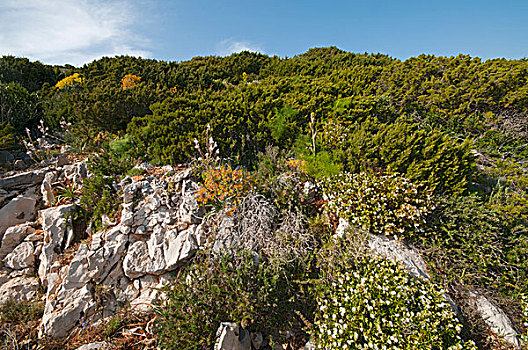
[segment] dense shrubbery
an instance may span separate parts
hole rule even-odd
[[[255,185],[281,212],[279,221],[287,222],[296,213],[315,216],[323,201],[309,194],[311,177],[324,178],[344,171],[348,174],[322,183],[325,190],[333,196],[328,208],[374,233],[402,235],[422,245],[438,284],[489,290],[515,319],[517,329],[522,330],[519,295],[527,293],[528,209],[527,139],[528,61],[498,59],[483,61],[468,56],[442,57],[423,55],[402,61],[383,55],[352,54],[333,48],[319,48],[289,59],[246,52],[225,57],[201,57],[179,63],[123,57],[103,58],[82,67],[55,67],[7,56],[0,58],[0,147],[12,147],[14,136],[24,134],[26,126],[31,136],[38,136],[37,124],[40,118],[80,151],[93,150],[101,153],[91,159],[94,176],[85,182],[81,204],[99,229],[102,215],[115,214],[117,190],[114,185],[138,158],[157,164],[188,162],[193,155],[193,139],[203,145],[213,134],[220,154],[232,165],[254,170]],[[207,167],[203,175],[204,185],[201,195],[203,204],[223,206],[231,189],[236,197],[246,194],[250,184],[235,169]],[[205,300],[205,293],[218,293],[222,281],[213,278],[205,291],[196,284],[173,287],[193,300],[203,300],[211,309],[215,300]],[[250,295],[238,274],[224,265],[221,275],[245,292],[237,294],[245,306]],[[175,324],[188,320],[198,328],[189,327],[186,340],[195,337],[198,329],[213,333],[218,325],[193,323],[192,315],[184,315]],[[229,300],[240,320],[258,320],[261,311],[238,312],[234,300]],[[219,268],[203,259],[195,270],[204,276]],[[173,295],[178,304],[199,312],[210,312],[198,304],[189,306]],[[354,267],[368,273],[382,268],[359,263]],[[169,336],[178,330],[166,323],[165,341],[170,344]],[[441,205],[433,214],[430,194]],[[247,271],[259,275],[260,267],[249,265]],[[269,282],[247,280],[253,286]],[[305,217],[293,222],[306,224]],[[422,221],[430,213],[427,226]],[[321,268],[313,273],[326,274]],[[228,188],[235,182],[240,188]],[[425,285],[416,284],[417,291]]]

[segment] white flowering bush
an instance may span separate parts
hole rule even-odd
[[[524,330],[521,334],[521,341],[524,345],[528,347],[528,297],[525,293],[521,296],[522,310],[522,318]]]
[[[397,264],[391,261],[361,257],[348,269],[343,269],[334,276],[333,282],[326,281],[319,284],[319,290],[317,299],[318,307],[311,332],[318,349],[476,349],[472,342],[464,343],[461,337],[462,326],[458,322],[450,306],[442,296],[442,291],[429,282],[411,277]]]
[[[349,221],[351,225],[355,225],[370,233],[389,235],[411,235],[422,230],[426,217],[434,208],[430,195],[405,178],[397,175],[378,175],[366,173],[353,174],[343,173],[320,181],[320,186],[328,200],[328,210]]]

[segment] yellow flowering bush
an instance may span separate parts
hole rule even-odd
[[[349,221],[351,225],[355,225],[370,233],[389,235],[411,235],[422,230],[427,215],[434,209],[430,195],[420,190],[419,186],[412,183],[405,178],[397,175],[378,175],[366,173],[353,174],[343,173],[320,181],[320,185],[328,201],[327,206],[328,210]]]
[[[141,81],[141,77],[133,74],[127,74],[121,79],[122,89],[124,90],[137,86]]]
[[[233,212],[240,202],[241,198],[248,194],[254,184],[254,180],[248,175],[241,170],[232,169],[231,166],[223,167],[207,169],[202,172],[202,182],[201,187],[196,193],[196,198],[199,203],[207,207],[214,207],[219,208],[225,206]]]
[[[333,282],[324,281],[318,285],[317,307],[314,325],[310,330],[318,349],[460,349],[476,349],[473,342],[464,343],[461,337],[462,328],[449,304],[442,296],[442,291],[427,281],[411,277],[400,265],[391,261],[364,256],[359,258],[347,269],[342,269],[334,275]]]
[[[75,73],[59,81],[55,86],[56,88],[61,89],[65,88],[66,87],[71,87],[79,85],[83,83],[83,79],[81,75],[79,73]]]

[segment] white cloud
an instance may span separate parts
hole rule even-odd
[[[217,46],[216,54],[222,56],[227,56],[233,53],[238,53],[244,51],[257,52],[264,53],[264,51],[259,45],[252,43],[248,41],[236,41],[229,39],[221,41]]]
[[[141,56],[146,57],[151,53],[144,49],[148,41],[133,33],[132,28],[138,20],[137,15],[138,11],[130,1],[122,0],[19,0],[1,0],[0,5],[0,54],[20,56],[52,64],[68,64],[81,65],[103,56],[126,55]]]

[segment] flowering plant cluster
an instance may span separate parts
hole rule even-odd
[[[55,86],[56,88],[61,89],[65,88],[66,87],[71,87],[82,84],[83,83],[83,79],[79,73],[75,73],[59,81]]]
[[[442,296],[442,292],[429,282],[409,276],[405,270],[392,261],[366,257],[358,258],[350,270],[342,270],[334,275],[335,279],[332,283],[320,283],[317,300],[318,308],[311,332],[319,349],[476,349],[472,342],[464,343],[461,337],[462,326],[458,322],[450,306]]]
[[[338,145],[343,145],[346,141],[349,136],[349,131],[342,121],[333,119],[329,119],[322,122],[322,129],[320,137],[321,137],[321,142],[324,147],[332,148]]]
[[[230,166],[204,170],[202,173],[203,182],[200,189],[196,193],[196,198],[199,203],[205,206],[210,206],[219,208],[226,206],[231,212],[234,211],[242,198],[250,191],[253,186],[254,182],[252,178],[241,170],[232,169]]]
[[[122,89],[124,90],[137,86],[140,82],[141,81],[141,77],[136,75],[131,74],[127,74],[121,79]]]
[[[419,186],[412,183],[405,178],[397,175],[387,175],[379,176],[367,173],[352,174],[348,173],[343,173],[333,177],[324,179],[319,183],[328,200],[328,210],[347,220],[353,225],[358,226],[371,233],[389,235],[410,235],[415,232],[420,232],[427,216],[434,208],[430,195],[420,190]]]
[[[528,295],[524,294],[521,296],[522,310],[522,317],[523,325],[524,329],[521,335],[521,342],[526,345],[528,345]]]

